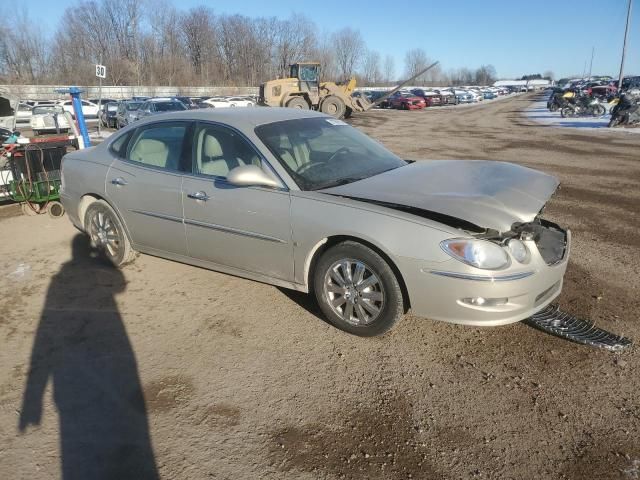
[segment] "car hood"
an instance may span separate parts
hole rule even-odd
[[[456,218],[483,228],[493,229],[503,232],[510,230],[513,223],[533,221],[560,184],[555,177],[521,166],[504,162],[471,160],[434,160],[421,161],[355,182],[322,190],[323,193],[382,203],[392,206],[409,207]]]

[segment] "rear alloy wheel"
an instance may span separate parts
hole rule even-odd
[[[303,98],[299,97],[294,97],[292,98],[286,102],[286,107],[291,108],[295,108],[299,109],[308,110],[309,106],[307,102]]]
[[[359,336],[372,336],[381,334],[391,329],[404,313],[404,299],[399,283],[392,269],[382,257],[372,249],[353,241],[346,241],[331,248],[322,255],[317,264],[314,273],[314,292],[319,305],[329,322],[340,329]]]
[[[320,110],[324,113],[332,116],[336,118],[343,118],[345,114],[346,110],[346,106],[342,99],[334,95],[330,95],[323,99],[320,106]]]
[[[119,218],[113,209],[104,200],[97,200],[89,205],[85,214],[84,223],[85,231],[89,234],[92,245],[101,251],[108,260],[115,266],[121,266],[132,261],[135,257],[135,251],[133,250]]]

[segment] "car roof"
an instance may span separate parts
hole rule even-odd
[[[306,110],[278,107],[259,107],[257,108],[230,108],[189,110],[159,114],[137,122],[136,125],[156,122],[161,119],[168,120],[198,120],[220,122],[241,130],[246,129],[252,129],[256,126],[280,121],[291,120],[306,118],[334,118],[325,114],[310,110]]]

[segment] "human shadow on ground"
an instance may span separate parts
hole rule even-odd
[[[79,234],[72,241],[73,258],[64,264],[51,280],[33,345],[30,367],[24,393],[18,428],[23,433],[29,425],[39,425],[41,421],[44,392],[48,381],[52,382],[54,400],[59,416],[62,474],[64,480],[85,479],[158,479],[158,475],[149,432],[146,408],[134,353],[114,297],[126,289],[126,281],[121,271],[106,263],[90,245],[87,237]]]

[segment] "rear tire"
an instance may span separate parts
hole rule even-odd
[[[289,108],[295,108],[304,110],[308,110],[309,109],[309,105],[304,98],[298,97],[294,97],[292,98],[286,102],[286,107]]]
[[[52,201],[48,203],[47,212],[50,218],[56,219],[60,218],[65,215],[65,210],[63,204],[58,201]]]
[[[339,119],[344,117],[346,110],[346,106],[344,102],[338,97],[334,95],[330,95],[323,99],[320,105],[320,110],[324,113],[332,116]]]
[[[332,247],[322,254],[313,272],[313,289],[320,308],[329,322],[341,330],[360,336],[373,336],[382,334],[392,328],[404,314],[404,298],[398,279],[389,265],[377,252],[362,244],[352,241],[345,241]]]
[[[561,109],[561,117],[566,118],[571,118],[575,116],[575,111],[573,108],[569,107],[565,107]]]
[[[89,205],[85,214],[84,221],[84,228],[90,238],[92,246],[98,249],[110,263],[117,267],[119,267],[131,262],[135,259],[136,253],[132,248],[129,240],[122,223],[116,213],[109,204],[102,200],[97,200]]]

